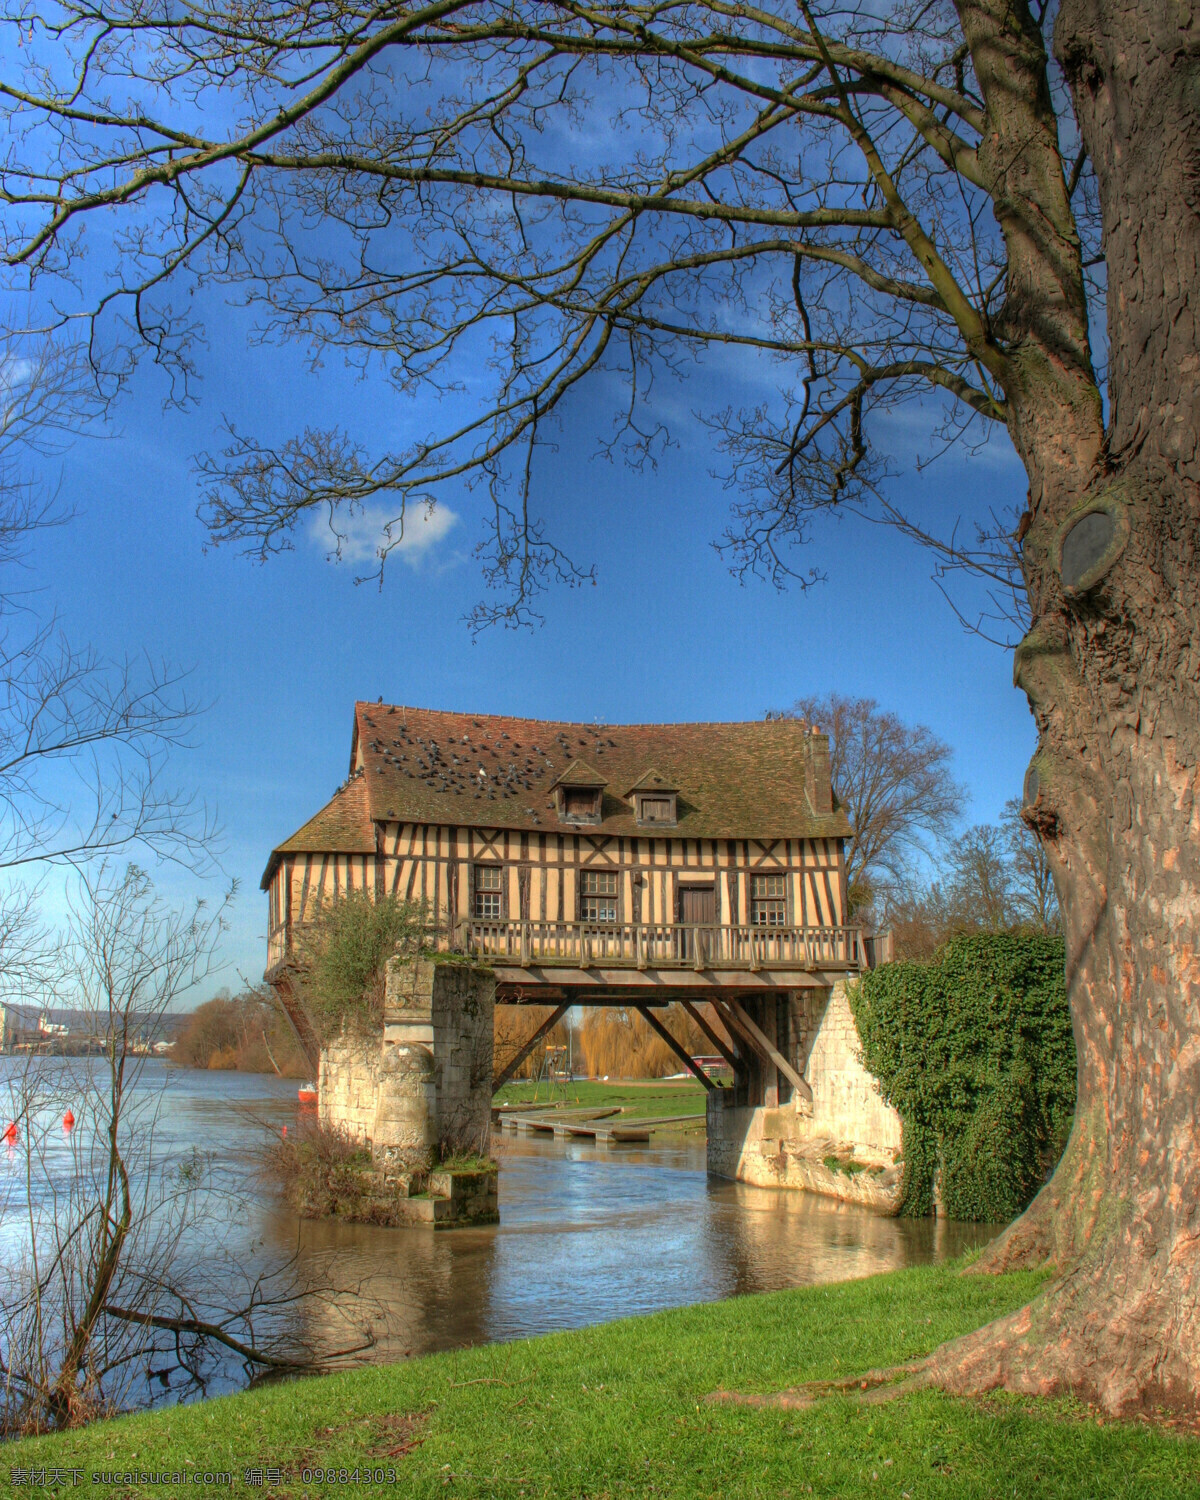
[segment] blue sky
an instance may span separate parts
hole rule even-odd
[[[956,774],[972,791],[968,822],[992,820],[1017,791],[1036,738],[1024,697],[1012,688],[1009,655],[962,630],[930,578],[930,558],[886,530],[850,520],[828,525],[801,561],[824,568],[828,581],[806,592],[735,581],[711,544],[725,526],[730,497],[716,477],[711,437],[688,413],[717,390],[724,401],[755,401],[774,376],[766,365],[731,366],[658,388],[677,440],[654,471],[636,472],[593,455],[606,416],[602,386],[580,397],[538,473],[538,500],[555,538],[579,561],[597,565],[597,586],[553,592],[543,600],[545,623],[534,632],[491,631],[473,641],[462,619],[480,597],[477,494],[448,494],[446,511],[390,569],[383,590],[354,584],[355,565],[327,562],[329,536],[312,527],[296,535],[296,550],[260,566],[229,550],[206,551],[191,455],[219,445],[222,415],[277,441],[304,426],[343,417],[366,439],[437,419],[421,402],[403,408],[380,381],[355,381],[337,367],[310,372],[298,351],[253,348],[237,315],[218,312],[201,353],[199,399],[189,410],[163,409],[163,385],[141,371],[103,438],[81,439],[49,466],[78,518],[38,541],[33,570],[72,636],[112,655],[143,651],[192,668],[192,690],[211,705],[195,728],[195,748],[175,756],[176,776],[218,807],[226,838],[225,867],[242,883],[215,986],[262,973],[267,907],[257,885],[269,852],[325,801],[346,773],[352,705],[357,698],[478,711],[613,722],[755,718],[804,694],[834,691],[872,697],[907,719],[925,723],[954,748]],[[941,517],[973,516],[1023,497],[1025,478],[1002,435],[977,458],[955,453],[919,475],[910,466],[932,416],[918,412],[893,416],[883,436],[906,468],[891,492]],[[186,890],[182,876],[166,873],[165,888],[175,897]]]

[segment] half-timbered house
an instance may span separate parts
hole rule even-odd
[[[843,980],[866,965],[867,952],[858,930],[847,922],[845,858],[849,821],[832,794],[828,736],[795,720],[637,725],[575,724],[358,702],[355,709],[347,778],[324,808],[272,851],[261,883],[269,900],[268,977],[303,1032],[303,1007],[293,982],[296,934],[329,902],[353,891],[423,903],[432,945],[481,959],[495,980],[495,1003],[552,1006],[547,1027],[572,1005],[619,1004],[637,1009],[710,1089],[709,1152],[715,1169],[757,1180],[746,1142],[766,1141],[777,1163],[784,1135],[857,1140],[892,1150],[899,1127],[857,1062]],[[678,1001],[734,1069],[734,1087],[718,1090],[663,1025],[666,1006]],[[819,1077],[816,1119],[809,1064]]]
[[[356,889],[425,903],[442,941],[499,957],[649,968],[701,962],[706,968],[853,963],[855,936],[845,925],[845,814],[832,800],[827,736],[795,720],[643,725],[574,724],[359,703],[355,710],[348,778],[326,806],[272,852],[262,883],[269,896],[269,970],[287,959],[293,934],[324,902]]]

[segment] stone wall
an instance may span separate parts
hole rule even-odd
[[[378,1037],[360,1038],[343,1037],[321,1049],[318,1082],[318,1113],[322,1122],[346,1131],[356,1139],[366,1141],[372,1137],[377,1109],[381,1051]]]
[[[813,1091],[812,1124],[820,1132],[856,1143],[874,1152],[895,1153],[901,1147],[901,1120],[897,1112],[881,1098],[877,1082],[859,1061],[859,1040],[844,981],[836,983],[830,991],[802,1070]]]
[[[387,966],[383,1032],[363,1038],[344,1036],[321,1050],[318,1111],[322,1121],[345,1130],[397,1164],[413,1167],[432,1165],[438,1156],[464,1149],[485,1152],[488,1148],[493,1060],[494,978],[489,971],[473,965],[392,959]]]
[[[437,984],[432,988],[433,1054],[438,1103],[439,1140],[445,1147],[487,1153],[490,1141],[492,1085],[494,1069],[494,1007],[495,981],[489,972],[465,964],[422,964],[436,972]]]
[[[708,1109],[708,1168],[713,1174],[756,1185],[810,1191],[894,1213],[900,1186],[900,1168],[881,1153],[864,1150],[855,1143],[820,1132],[813,1122],[787,1105],[775,1109],[759,1106],[724,1107],[720,1096],[710,1095]]]
[[[778,1105],[771,1088],[765,1089],[766,1103],[733,1106],[729,1095],[708,1095],[708,1167],[713,1174],[760,1185],[806,1189],[888,1211],[893,1211],[900,1187],[900,1171],[894,1162],[901,1145],[901,1118],[880,1096],[875,1079],[863,1068],[858,1056],[858,1038],[843,981],[828,989],[802,990],[791,1002],[787,1048],[812,1088],[812,1106],[797,1098]]]

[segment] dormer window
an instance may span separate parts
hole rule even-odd
[[[581,761],[576,760],[560,775],[553,788],[559,821],[575,824],[599,824],[602,820],[604,788],[607,784],[599,774]]]
[[[589,789],[563,788],[563,809],[565,817],[569,819],[587,819],[599,817],[600,809],[600,792]]]
[[[636,817],[638,824],[661,824],[674,825],[677,820],[676,815],[675,794],[661,796],[639,795],[637,799]]]
[[[656,770],[651,769],[644,773],[625,795],[633,802],[636,821],[639,826],[659,826],[674,827],[677,822],[677,789],[671,781]]]

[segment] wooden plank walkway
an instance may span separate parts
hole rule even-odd
[[[621,1111],[615,1109],[597,1113],[586,1119],[552,1119],[541,1116],[505,1114],[495,1121],[496,1128],[509,1133],[550,1135],[557,1139],[584,1138],[593,1140],[598,1144],[611,1145],[630,1142],[648,1142],[652,1131],[663,1126],[706,1119],[703,1113],[632,1120],[625,1124],[605,1123]]]

